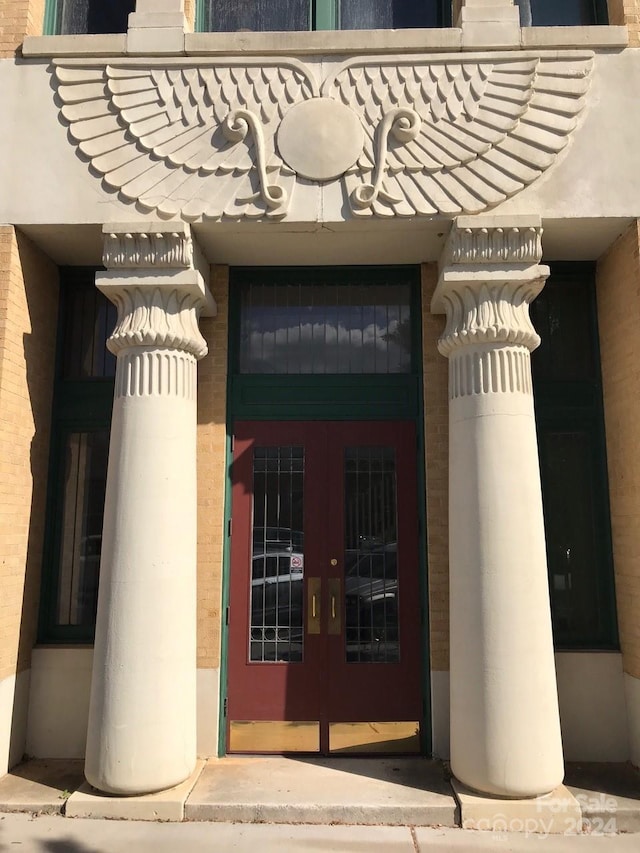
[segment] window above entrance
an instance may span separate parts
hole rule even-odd
[[[411,289],[409,283],[393,283],[378,279],[377,283],[363,283],[359,274],[346,272],[337,277],[290,272],[281,274],[277,280],[265,281],[264,277],[246,280],[241,287],[241,320],[239,364],[241,374],[387,374],[411,372]]]

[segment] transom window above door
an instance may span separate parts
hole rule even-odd
[[[451,21],[451,3],[446,0],[199,0],[197,12],[197,29],[201,31],[294,31],[340,29],[349,30],[358,29],[421,28],[449,26]]]
[[[345,270],[328,274],[324,271],[279,271],[269,280],[263,275],[253,278],[249,272],[241,283],[239,369],[242,374],[395,374],[410,373],[412,365],[411,287],[406,276],[378,271],[365,273]]]

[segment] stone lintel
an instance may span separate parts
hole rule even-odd
[[[519,832],[529,834],[552,835],[572,835],[581,833],[582,823],[582,810],[579,802],[563,784],[549,794],[529,799],[507,799],[493,798],[477,793],[461,784],[458,780],[452,779],[452,785],[460,810],[462,828],[495,832]]]

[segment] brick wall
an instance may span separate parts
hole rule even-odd
[[[45,0],[0,0],[0,59],[14,56],[20,47],[26,35],[41,35],[43,30]]]
[[[597,293],[603,384],[615,574],[619,626],[624,668],[630,675],[640,678],[640,456],[637,452],[640,418],[640,295],[639,225],[635,222],[599,261],[597,269]]]
[[[640,0],[608,0],[608,5],[609,23],[612,25],[627,25],[629,29],[629,43],[630,47],[636,47],[640,46]]]
[[[214,318],[203,318],[200,323],[201,330],[209,345],[209,355],[199,363],[198,372],[198,639],[198,667],[213,668],[220,666],[221,594],[222,584],[222,566],[224,539],[224,494],[225,486],[227,349],[228,327],[228,267],[213,266],[211,278],[211,290],[217,303],[218,315]]]
[[[449,671],[449,616],[448,513],[448,361],[437,351],[437,341],[444,328],[444,316],[432,314],[430,310],[431,298],[437,282],[437,268],[435,264],[423,264],[422,271],[423,379],[424,383],[425,416],[427,543],[429,590],[431,669],[437,671]]]
[[[31,650],[35,642],[44,527],[58,299],[58,274],[55,265],[27,239],[8,226],[0,226],[0,591],[0,680],[29,667]]]
[[[185,16],[189,24],[189,28],[194,31],[195,27],[196,1],[197,0],[185,0]]]

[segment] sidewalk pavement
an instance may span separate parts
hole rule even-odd
[[[568,765],[564,787],[538,800],[492,800],[466,790],[450,779],[445,764],[420,758],[288,758],[276,756],[231,756],[200,763],[190,779],[171,790],[139,797],[110,797],[93,790],[84,782],[82,762],[29,760],[0,780],[0,853],[130,853],[188,853],[192,851],[249,851],[253,853],[304,851],[311,853],[409,853],[462,850],[565,853],[640,852],[640,772],[628,764]]]
[[[639,853],[640,836],[633,834],[609,837],[589,835],[545,836],[514,833],[477,832],[450,828],[432,828],[298,825],[276,824],[237,824],[202,822],[163,823],[105,820],[69,819],[56,815],[0,814],[0,853],[337,853],[427,853],[473,851],[498,853]]]

